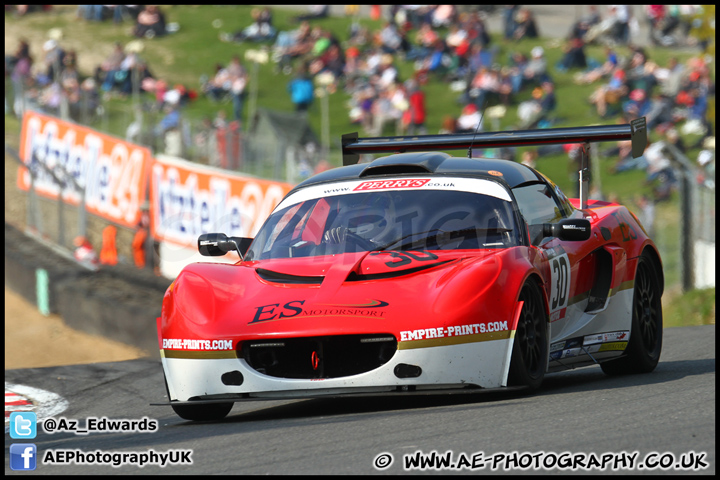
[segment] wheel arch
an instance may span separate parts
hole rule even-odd
[[[660,288],[661,295],[664,291],[664,274],[662,266],[662,262],[659,254],[656,249],[653,245],[646,245],[643,249],[641,254],[646,256],[650,259],[656,275],[658,279]]]
[[[549,302],[548,293],[546,290],[546,284],[538,272],[531,272],[523,283],[523,285],[528,281],[534,281],[537,285],[540,291],[543,304],[543,311],[545,316],[546,330],[546,360],[545,371],[547,372],[549,365],[549,358],[551,339]]]
[[[661,296],[664,282],[659,255],[652,246],[645,245],[639,257],[634,258],[637,262],[634,278],[634,282],[632,310],[632,323],[629,341],[621,357],[610,359],[601,363],[602,370],[608,375],[619,375],[637,373],[648,373],[654,370],[658,364],[662,349],[662,335],[663,329]]]
[[[508,348],[506,356],[505,371],[502,386],[525,384],[525,381],[518,382],[527,374],[523,373],[518,376],[521,370],[517,368],[516,363],[520,358],[515,344],[518,340],[519,319],[524,306],[520,299],[525,286],[530,283],[536,288],[542,303],[541,311],[544,316],[545,331],[544,338],[544,358],[541,363],[543,372],[542,376],[547,372],[549,361],[550,335],[550,326],[548,304],[549,306],[545,285],[539,272],[535,271],[530,271],[520,284],[517,295],[517,302],[513,318],[513,324],[511,328],[513,332]],[[542,377],[538,381],[533,380],[526,385],[532,389],[538,389],[542,381]]]
[[[546,318],[546,322],[549,323],[549,306],[548,295],[546,289],[546,282],[543,281],[541,276],[537,271],[533,271],[529,273],[529,274],[522,283],[521,283],[517,293],[517,301],[519,301],[520,296],[522,289],[526,282],[531,281],[535,282],[541,292],[542,296],[544,310]]]

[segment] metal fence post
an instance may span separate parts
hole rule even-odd
[[[85,236],[87,232],[86,188],[78,183],[76,179],[58,164],[53,171],[36,159],[34,152],[30,165],[26,164],[20,157],[18,152],[5,143],[5,152],[11,156],[19,165],[26,168],[30,177],[30,183],[28,195],[27,223],[28,227],[33,228],[41,235],[43,234],[40,215],[38,209],[37,196],[34,185],[36,174],[36,168],[42,168],[50,175],[59,187],[58,201],[58,244],[65,247],[65,224],[63,192],[65,186],[69,184],[81,195],[78,210],[78,236]]]
[[[63,194],[65,183],[61,179],[55,178],[58,180],[59,190],[57,202],[58,202],[58,244],[61,246],[65,246],[65,237],[64,232],[65,228],[64,215],[64,203]],[[59,167],[55,167],[64,174],[65,172]]]
[[[692,181],[688,172],[683,171],[681,174],[681,259],[682,285],[683,291],[687,292],[693,288],[693,276],[694,260],[692,252],[693,248],[692,244],[694,236],[692,233]]]
[[[688,291],[694,289],[694,272],[695,264],[694,260],[693,243],[697,237],[694,233],[695,226],[694,217],[695,212],[693,207],[698,207],[693,201],[694,181],[695,168],[692,162],[672,144],[666,142],[665,147],[670,153],[675,161],[676,166],[675,170],[679,171],[680,183],[680,218],[681,225],[680,232],[680,236],[681,282],[683,291]]]
[[[33,169],[28,168],[28,173],[30,177],[29,202],[27,215],[28,221],[28,226],[34,229],[41,234],[43,233],[41,218],[39,211],[38,200],[34,185],[35,175],[32,170]]]
[[[81,200],[78,209],[78,236],[85,237],[87,236],[87,221],[86,198],[86,188],[82,186],[81,191]]]
[[[27,222],[28,227],[34,229],[42,235],[42,229],[41,216],[39,215],[38,208],[37,195],[35,191],[34,183],[36,175],[33,168],[33,163],[29,166],[24,163],[20,157],[18,152],[11,147],[6,142],[5,147],[5,152],[21,166],[26,168],[30,177],[30,185],[28,195],[28,206],[26,214]]]
[[[30,177],[30,181],[28,213],[28,225],[33,228],[41,234],[43,233],[42,229],[41,216],[39,213],[39,208],[37,194],[35,191],[35,177],[36,175],[32,168],[28,168],[28,174]],[[22,160],[17,156],[17,158],[22,165]]]

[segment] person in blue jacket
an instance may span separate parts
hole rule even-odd
[[[308,75],[306,65],[302,64],[298,69],[297,76],[288,83],[288,91],[290,92],[292,101],[295,106],[295,111],[307,111],[311,104],[314,98],[314,88],[312,80]]]

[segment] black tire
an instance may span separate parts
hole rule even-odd
[[[516,330],[513,345],[508,381],[508,386],[524,386],[534,390],[539,388],[546,372],[548,348],[547,341],[547,317],[541,292],[536,282],[529,280],[522,288],[519,300],[524,302]]]
[[[171,405],[176,414],[185,420],[198,421],[207,421],[220,420],[226,417],[232,408],[233,406],[233,401],[228,403],[222,403],[195,405]]]
[[[606,374],[613,375],[648,373],[654,370],[659,361],[662,345],[663,324],[662,313],[661,290],[656,270],[653,262],[649,256],[643,254],[639,259],[635,279],[632,308],[632,322],[630,339],[622,357],[601,364],[601,368]]]
[[[229,413],[233,406],[233,401],[227,403],[223,403],[196,405],[170,405],[177,415],[186,420],[197,421],[204,421],[221,420]],[[163,374],[168,401],[170,396],[167,380]]]

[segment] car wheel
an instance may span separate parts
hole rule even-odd
[[[233,406],[233,402],[223,403],[196,405],[170,405],[177,415],[186,420],[199,421],[204,421],[221,420],[229,413]],[[170,400],[170,395],[166,377],[163,375],[168,400]]]
[[[648,373],[655,369],[659,361],[662,345],[662,336],[663,332],[661,291],[657,275],[650,257],[643,255],[639,258],[635,279],[632,308],[632,318],[631,335],[623,357],[602,363],[601,367],[604,373],[612,375],[642,373]]]
[[[227,403],[222,403],[195,405],[171,405],[176,414],[185,420],[200,421],[204,421],[221,420],[229,413],[233,406],[232,402]]]
[[[508,381],[508,386],[524,386],[533,389],[539,388],[543,380],[546,369],[547,359],[547,318],[540,289],[536,282],[529,281],[523,286],[519,299],[523,304],[515,334]]]

